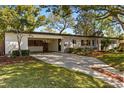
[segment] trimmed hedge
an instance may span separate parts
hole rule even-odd
[[[20,55],[19,50],[16,50],[12,51],[11,57],[21,56]],[[21,50],[22,57],[23,56],[29,56],[30,52],[29,50]]]

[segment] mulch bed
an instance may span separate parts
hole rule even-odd
[[[120,82],[124,82],[124,77],[120,76],[121,75],[115,74],[113,73],[108,71],[101,68],[95,67],[93,67],[91,68],[99,72],[108,76],[112,78],[114,78],[120,81]]]
[[[101,51],[91,51],[88,55],[88,56],[95,57],[102,56],[106,54],[111,54],[111,52]],[[117,54],[123,54],[123,52],[114,52]],[[113,53],[113,52],[112,51],[112,53]]]
[[[107,53],[103,51],[93,51],[89,53],[88,56],[94,57],[101,56]]]
[[[12,58],[4,56],[0,56],[0,66],[4,65],[17,63],[31,60],[37,60],[34,58],[29,56],[21,57]]]

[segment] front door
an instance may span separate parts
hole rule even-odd
[[[58,39],[58,51],[61,51],[61,39]]]
[[[43,52],[48,52],[48,43],[43,43]]]

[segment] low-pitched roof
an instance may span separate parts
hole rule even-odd
[[[65,36],[69,36],[80,37],[84,37],[97,38],[105,38],[116,39],[120,39],[116,37],[108,37],[94,36],[86,36],[80,35],[66,34],[54,33],[40,32],[22,32],[20,33],[27,34],[39,34],[48,35],[52,35]],[[7,31],[9,32],[5,32],[8,33],[17,33],[14,31]]]

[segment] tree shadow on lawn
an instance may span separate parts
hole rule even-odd
[[[108,84],[104,82],[103,81],[92,77],[82,73],[78,72],[71,71],[67,69],[60,67],[58,67],[54,65],[49,64],[39,61],[31,61],[33,62],[28,62],[20,63],[5,65],[0,67],[0,87],[4,87],[11,88],[9,87],[18,88],[24,88],[22,87],[29,88],[74,88],[79,88],[83,87],[87,88],[104,87],[113,87]]]
[[[99,59],[111,66],[119,70],[120,71],[124,71],[124,54],[106,54],[97,58],[99,58]]]

